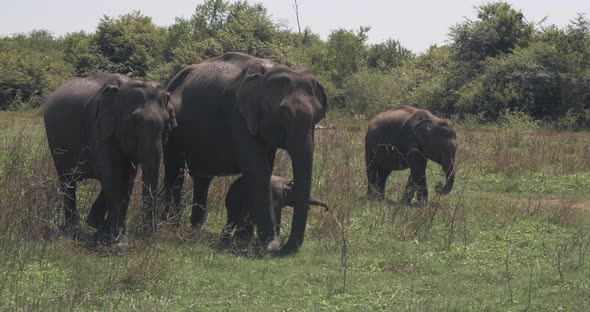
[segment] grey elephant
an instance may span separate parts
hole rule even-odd
[[[236,229],[235,237],[250,238],[253,233],[253,218],[251,202],[246,181],[244,177],[240,177],[233,182],[228,191],[225,198],[225,204],[227,211],[227,222],[223,230],[222,238],[228,238],[235,227]],[[272,198],[272,205],[275,215],[277,227],[277,235],[280,235],[282,209],[288,206],[294,207],[295,201],[293,194],[294,188],[294,181],[278,176],[272,175],[270,183]],[[329,208],[325,202],[310,196],[310,205],[323,207],[327,211]]]
[[[174,111],[169,102],[169,95],[163,87],[156,83],[133,80],[119,74],[98,74],[88,78],[77,79],[67,82],[50,95],[45,105],[44,120],[47,137],[53,160],[59,177],[60,187],[64,200],[65,230],[76,237],[80,232],[80,218],[76,202],[76,183],[81,180],[90,178],[99,180],[102,188],[92,207],[87,219],[88,224],[98,229],[96,238],[105,243],[112,243],[125,229],[125,218],[134,180],[138,166],[142,167],[144,209],[144,221],[146,227],[150,227],[153,217],[153,194],[157,187],[159,166],[164,142],[170,132],[176,125]]]
[[[450,120],[437,117],[427,110],[420,109],[404,105],[379,113],[369,123],[365,139],[365,149],[366,171],[368,182],[367,197],[380,199],[384,198],[385,182],[392,171],[410,169],[410,175],[402,197],[402,203],[410,204],[416,192],[419,201],[426,201],[428,197],[425,170],[429,159],[441,165],[446,175],[445,183],[436,187],[437,192],[442,195],[448,194],[452,189],[456,173],[455,158],[457,147],[456,132]]]
[[[270,251],[279,250],[279,245],[276,234],[276,220],[271,204],[270,179],[277,149],[285,149],[291,157],[295,184],[294,192],[295,207],[291,234],[288,241],[281,249],[282,254],[297,251],[303,243],[311,188],[314,142],[314,125],[324,117],[327,105],[326,96],[322,86],[308,68],[302,67],[294,69],[245,54],[232,52],[184,68],[170,82],[167,88],[176,112],[178,126],[172,133],[164,151],[165,175],[165,188],[170,205],[169,215],[180,214],[180,191],[183,183],[185,162],[193,182],[193,200],[191,223],[196,229],[206,223],[207,192],[212,178],[218,176],[243,174],[246,178],[252,198],[258,238],[263,247]]]

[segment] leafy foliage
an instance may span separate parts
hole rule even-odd
[[[21,34],[10,38],[0,38],[0,110],[9,110],[27,109],[39,106],[41,98],[50,90],[57,88],[63,80],[71,76],[71,69],[63,58],[63,53],[60,49],[62,43],[57,40],[46,31],[38,30],[25,35]]]
[[[477,63],[482,61],[489,57],[495,57],[502,54],[510,53],[514,48],[526,46],[533,32],[533,28],[531,24],[527,23],[522,12],[516,10],[509,4],[505,2],[496,2],[475,7],[477,10],[477,20],[473,21],[468,20],[451,28],[450,36],[456,49],[456,56],[459,61]]]
[[[110,68],[100,68],[104,70],[119,73],[135,77],[145,77],[147,72],[153,67],[162,53],[163,30],[154,25],[150,17],[143,16],[138,10],[131,13],[124,15],[117,19],[113,19],[106,16],[102,18],[97,28],[95,39],[96,45],[98,52],[107,58],[109,62]]]

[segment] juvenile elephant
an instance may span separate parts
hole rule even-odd
[[[432,160],[441,165],[446,175],[445,185],[438,185],[436,189],[439,194],[444,195],[451,191],[455,176],[455,155],[457,147],[456,133],[451,121],[437,117],[427,110],[419,109],[404,105],[380,113],[369,122],[365,140],[366,171],[368,179],[367,198],[383,198],[387,178],[393,170],[401,170],[410,169],[410,175],[401,201],[410,205],[416,191],[418,201],[427,201],[428,195],[425,172],[428,159]]]
[[[246,181],[244,177],[240,177],[233,182],[228,191],[225,198],[225,203],[227,211],[227,222],[223,230],[222,237],[227,238],[236,227],[237,229],[236,236],[243,236],[250,237],[253,232],[253,221],[251,201],[247,187]],[[277,227],[277,235],[279,235],[281,220],[281,213],[283,207],[290,206],[294,206],[295,200],[293,195],[294,185],[294,181],[286,179],[282,177],[272,175],[270,182],[272,204],[275,215]],[[329,209],[328,205],[322,201],[310,196],[309,200],[311,205],[324,207],[326,211]]]
[[[172,128],[176,126],[174,111],[169,102],[169,95],[164,88],[156,83],[133,80],[119,74],[98,74],[92,77],[72,80],[64,84],[49,96],[44,109],[44,121],[49,145],[57,172],[64,201],[65,230],[76,237],[80,231],[79,214],[76,204],[76,182],[84,179],[91,178],[99,180],[102,188],[88,216],[87,223],[98,229],[97,236],[100,242],[109,243],[125,231],[125,218],[134,179],[138,165],[142,166],[144,209],[144,221],[147,227],[152,222],[153,204],[152,193],[156,190],[160,160],[164,142]]]
[[[213,177],[218,176],[243,174],[249,182],[248,186],[252,199],[259,241],[269,250],[278,250],[275,227],[276,222],[271,203],[270,179],[277,149],[284,149],[290,154],[296,186],[294,190],[295,209],[291,234],[288,241],[281,251],[285,253],[297,251],[303,242],[311,188],[314,141],[314,125],[325,116],[327,104],[323,88],[312,73],[305,66],[294,69],[241,53],[227,53],[198,64],[186,67],[173,78],[167,87],[176,112],[178,126],[172,133],[164,151],[165,173],[165,187],[168,199],[172,200],[174,209],[169,215],[180,214],[180,192],[184,177],[183,170],[186,161],[189,173],[193,179],[193,202],[191,220],[192,225],[197,228],[206,223],[206,209],[208,188]]]

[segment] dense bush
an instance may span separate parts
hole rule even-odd
[[[65,80],[71,77],[71,67],[65,62],[62,51],[60,51],[61,43],[45,31],[34,31],[26,35],[18,35],[11,38],[0,38],[0,110],[12,110],[33,108],[40,105],[40,100],[49,90],[53,90]]]
[[[347,112],[357,117],[361,116],[367,118],[371,118],[380,112],[388,109],[393,106],[403,104],[402,100],[403,96],[403,88],[396,77],[390,74],[385,74],[375,71],[366,70],[353,74],[344,85],[344,97]]]

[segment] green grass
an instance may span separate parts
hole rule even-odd
[[[441,169],[432,162],[427,169],[432,201],[425,207],[397,205],[408,171],[394,173],[388,182],[387,193],[392,203],[368,202],[362,199],[366,188],[363,152],[365,121],[348,119],[332,112],[323,124],[333,124],[337,129],[317,131],[313,193],[331,205],[331,211],[311,208],[304,246],[297,255],[280,258],[254,253],[245,246],[238,253],[217,243],[225,218],[223,198],[233,178],[215,179],[210,191],[209,233],[193,233],[189,231],[187,210],[180,230],[162,227],[154,241],[148,243],[138,235],[140,198],[136,188],[130,208],[128,223],[132,248],[128,250],[102,249],[91,246],[93,230],[84,225],[82,239],[77,243],[58,234],[62,219],[55,175],[38,113],[1,113],[0,118],[0,173],[0,310],[222,310],[265,311],[290,310],[522,310],[590,310],[590,213],[586,211],[590,204],[590,133],[532,129],[490,125],[483,127],[458,125],[458,173],[454,190],[446,197],[436,197],[433,188],[443,177]],[[88,181],[80,184],[78,195],[80,209],[84,217],[97,193],[99,183]],[[288,156],[280,152],[274,174],[291,176]],[[292,211],[284,211],[282,241],[286,241]],[[182,203],[188,206],[191,196],[187,183]]]

